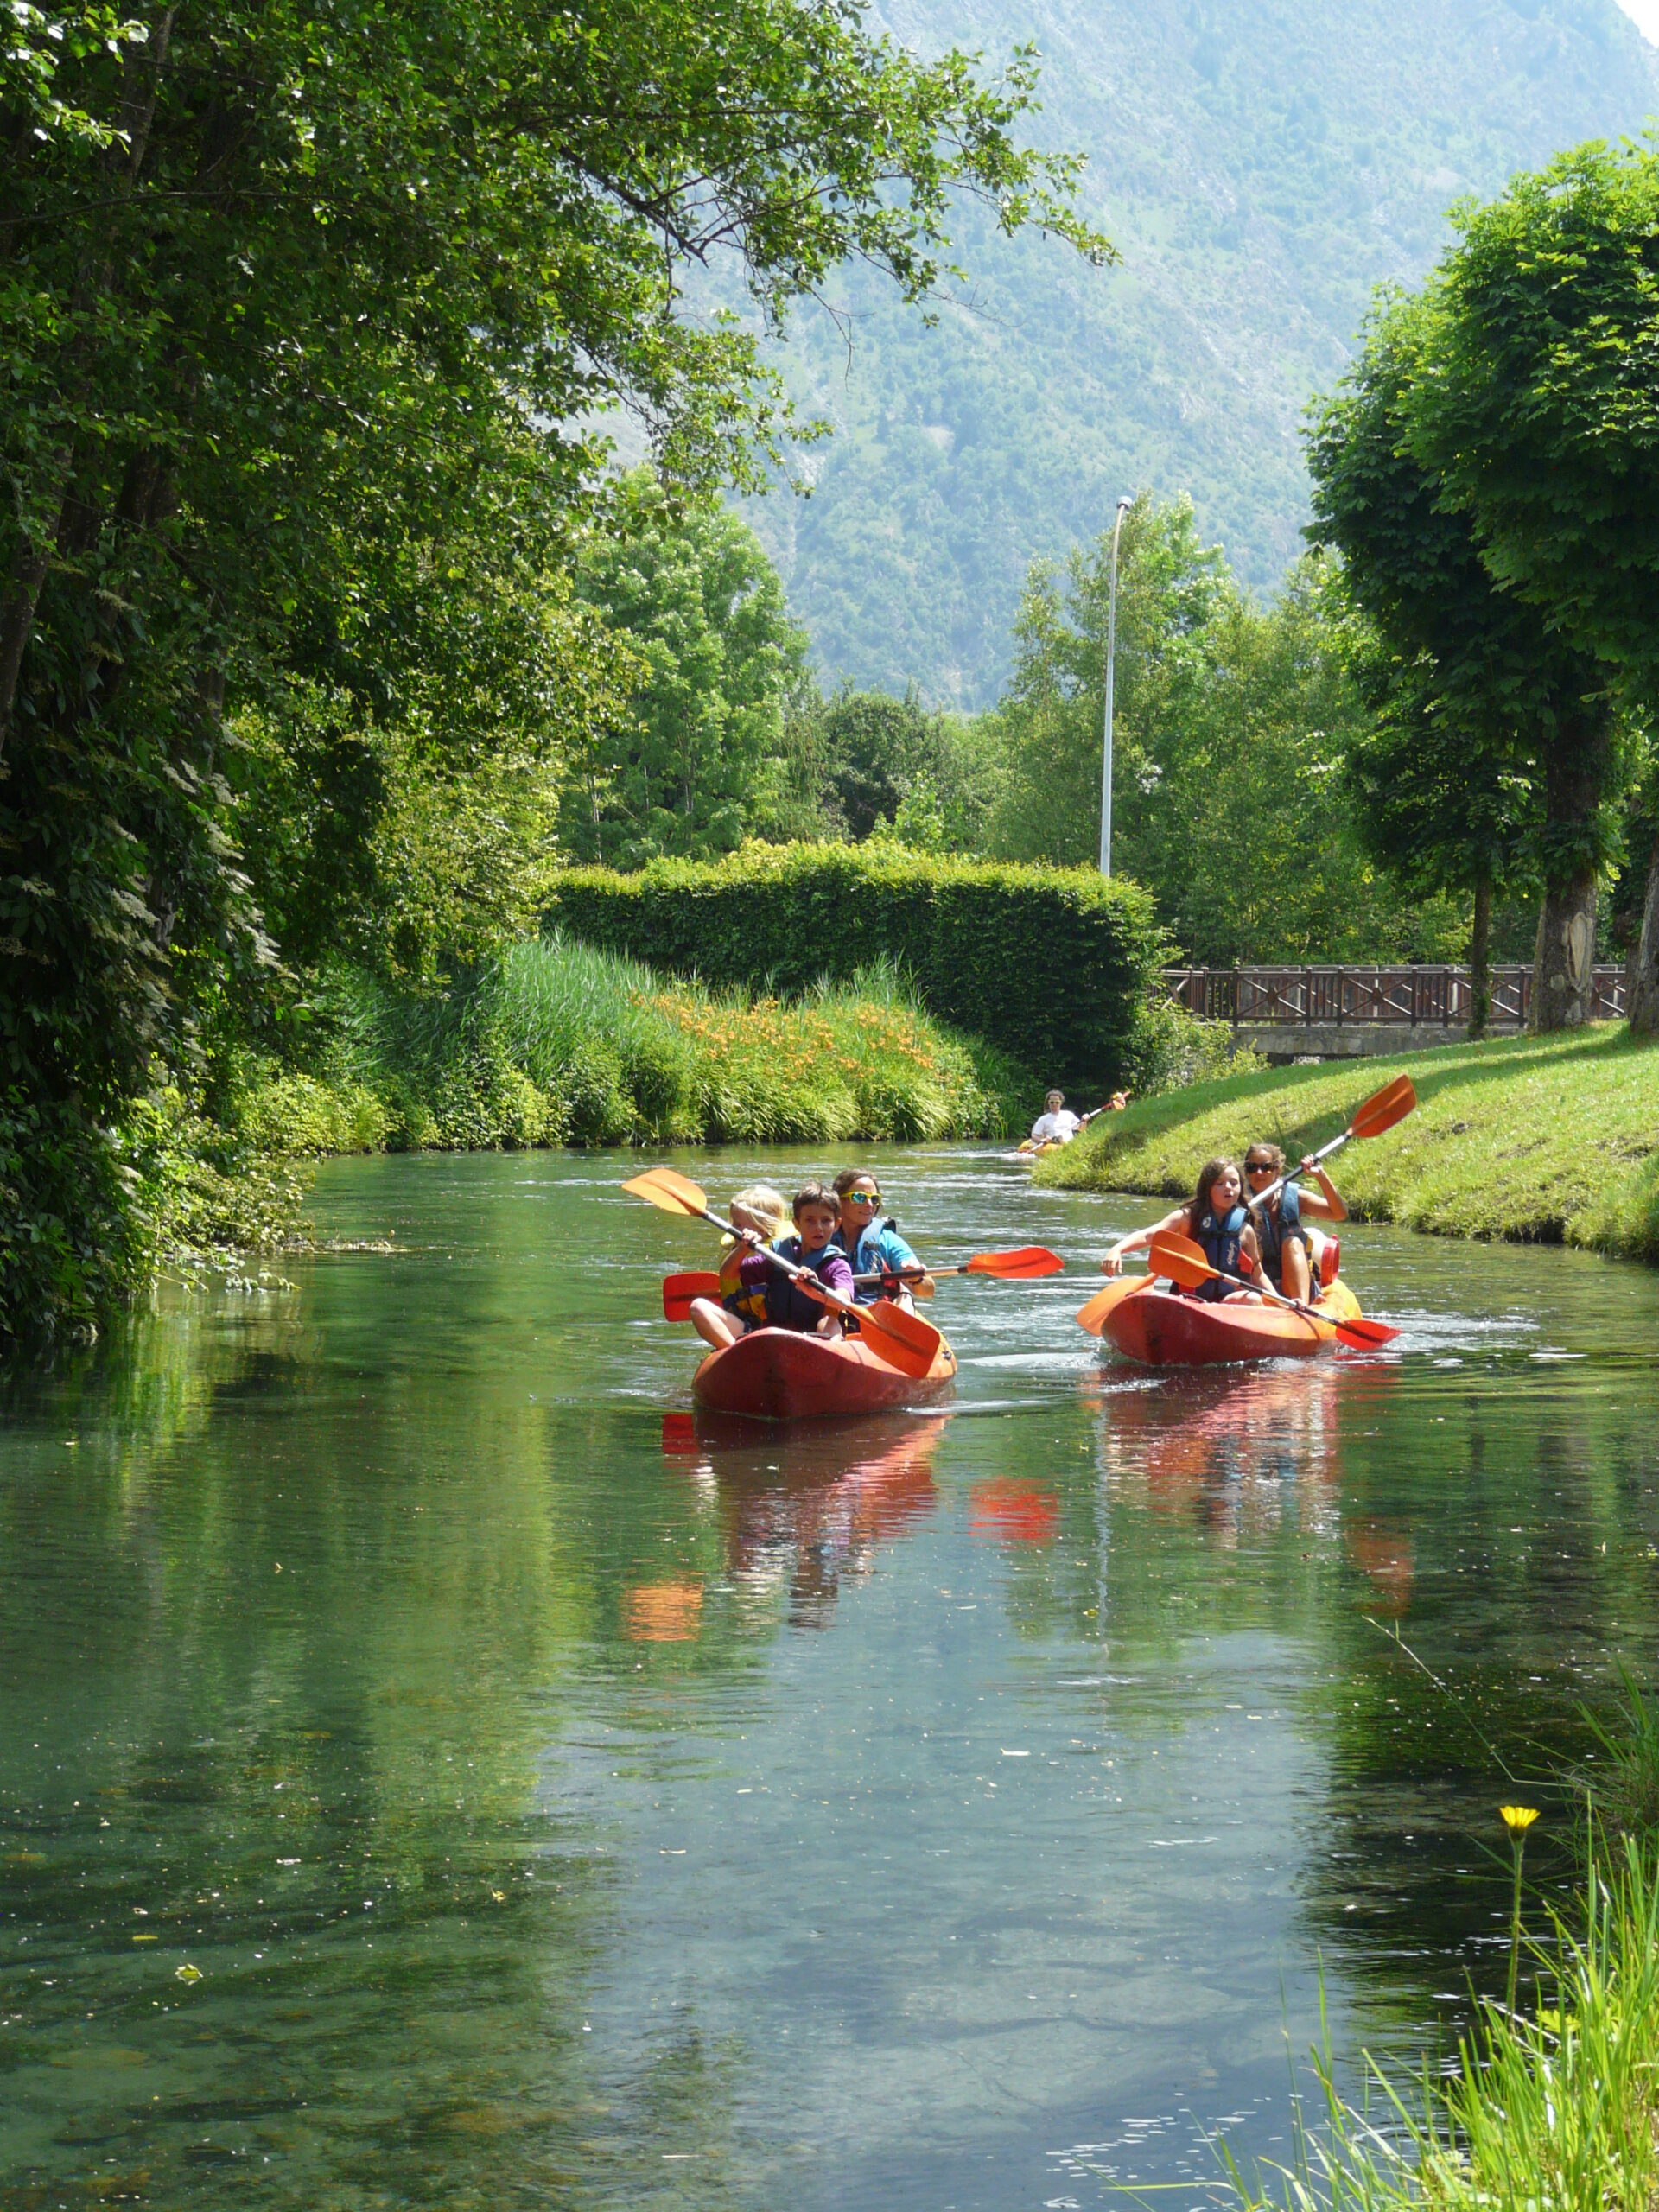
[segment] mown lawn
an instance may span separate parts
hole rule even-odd
[[[1251,1140],[1271,1139],[1298,1157],[1338,1134],[1357,1103],[1402,1069],[1414,1077],[1419,1109],[1382,1137],[1349,1144],[1331,1165],[1353,1214],[1445,1235],[1568,1243],[1659,1264],[1659,1041],[1631,1039],[1623,1026],[1603,1025],[1566,1036],[1512,1038],[1360,1062],[1272,1070],[1208,1082],[1133,1104],[1033,1170],[1044,1185],[1185,1195],[1205,1160],[1218,1154],[1238,1157]]]

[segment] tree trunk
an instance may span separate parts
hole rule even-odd
[[[1549,887],[1545,893],[1535,945],[1529,1027],[1541,1034],[1580,1027],[1589,1020],[1592,1007],[1597,899],[1596,872],[1591,869],[1562,884]]]
[[[1476,884],[1470,950],[1471,977],[1471,1005],[1468,1035],[1472,1042],[1484,1037],[1490,1015],[1491,995],[1490,941],[1491,906],[1491,884],[1489,877],[1484,877]]]
[[[1586,696],[1562,701],[1556,711],[1554,734],[1547,755],[1544,894],[1536,940],[1529,1027],[1537,1034],[1576,1028],[1590,1020],[1592,1002],[1598,873],[1601,846],[1598,823],[1611,763],[1612,716],[1605,697]]]
[[[1648,874],[1639,944],[1627,974],[1627,1015],[1631,1034],[1651,1035],[1659,1033],[1659,839],[1656,841]]]
[[[40,593],[50,564],[68,486],[72,455],[67,446],[51,458],[31,526],[19,541],[0,605],[0,761],[9,736],[23,659],[32,632]]]

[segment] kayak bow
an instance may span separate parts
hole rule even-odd
[[[949,1344],[943,1340],[927,1374],[919,1378],[907,1376],[878,1357],[859,1338],[824,1338],[810,1333],[767,1327],[751,1331],[730,1346],[710,1353],[697,1368],[691,1388],[697,1404],[713,1412],[775,1420],[842,1417],[935,1402],[953,1386],[957,1364]]]
[[[1155,1365],[1204,1365],[1286,1357],[1307,1357],[1328,1351],[1337,1341],[1334,1328],[1319,1315],[1344,1319],[1357,1316],[1360,1309],[1351,1293],[1339,1281],[1330,1287],[1307,1316],[1250,1300],[1214,1303],[1161,1289],[1146,1289],[1116,1304],[1104,1318],[1101,1332],[1122,1354],[1141,1363]]]

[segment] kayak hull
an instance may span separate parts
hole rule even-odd
[[[1330,1319],[1356,1319],[1360,1310],[1351,1292],[1338,1280],[1318,1300],[1315,1319],[1254,1300],[1215,1304],[1163,1290],[1147,1290],[1122,1300],[1104,1319],[1102,1334],[1128,1357],[1147,1365],[1198,1366],[1281,1357],[1309,1357],[1328,1351],[1338,1341]]]
[[[914,1378],[886,1363],[859,1338],[834,1339],[767,1326],[747,1333],[734,1344],[710,1354],[699,1366],[691,1382],[694,1401],[711,1412],[777,1421],[845,1417],[936,1402],[952,1388],[957,1367],[949,1344],[943,1343],[926,1376]]]

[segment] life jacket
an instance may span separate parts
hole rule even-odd
[[[868,1274],[882,1274],[885,1280],[880,1284],[857,1284],[853,1295],[858,1304],[873,1304],[883,1297],[895,1297],[906,1287],[900,1277],[887,1274],[880,1245],[884,1232],[897,1232],[896,1220],[890,1217],[883,1220],[872,1220],[860,1233],[849,1252],[840,1229],[832,1242],[847,1255],[855,1279]]]
[[[749,1287],[739,1286],[737,1289],[723,1297],[721,1302],[723,1309],[741,1321],[745,1332],[765,1325],[767,1320],[766,1297],[769,1281]]]
[[[1192,1235],[1211,1267],[1234,1276],[1248,1277],[1249,1267],[1242,1264],[1242,1236],[1250,1217],[1242,1203],[1219,1219],[1212,1211],[1206,1211],[1193,1225]],[[1236,1286],[1211,1279],[1192,1294],[1211,1303],[1226,1298]]]
[[[779,1270],[769,1268],[764,1289],[764,1308],[767,1325],[806,1332],[815,1331],[827,1309]],[[800,1237],[797,1235],[781,1240],[772,1248],[779,1255],[824,1281],[827,1266],[834,1259],[846,1262],[846,1255],[833,1239],[815,1256],[804,1253]]]
[[[1287,1242],[1295,1238],[1306,1243],[1308,1236],[1300,1220],[1300,1194],[1294,1183],[1286,1183],[1274,1203],[1256,1209],[1249,1217],[1254,1225],[1262,1266],[1272,1287],[1282,1290],[1283,1251]]]

